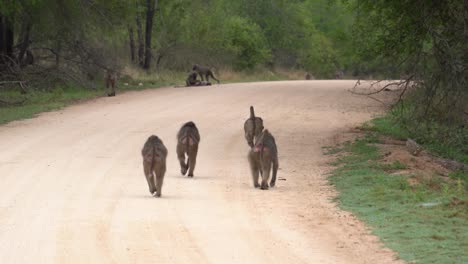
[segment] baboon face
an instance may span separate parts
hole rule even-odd
[[[194,64],[192,68],[193,71],[195,71],[200,67],[196,64]]]

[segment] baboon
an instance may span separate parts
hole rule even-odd
[[[278,168],[279,165],[278,160],[278,153],[277,148],[274,137],[272,135],[266,128],[263,132],[255,136],[255,140],[254,147],[250,149],[248,155],[248,159],[251,170],[254,187],[257,188],[259,187],[264,190],[275,186]],[[270,175],[271,169],[273,169],[272,176],[269,187],[268,182]],[[262,179],[260,185],[258,182],[259,174],[261,175]]]
[[[192,86],[197,86],[201,85],[201,81],[199,80],[197,80],[197,73],[195,71],[191,71],[186,80],[186,85],[187,87]]]
[[[188,172],[188,177],[193,177],[194,169],[195,169],[198,147],[200,141],[200,137],[199,132],[194,122],[190,121],[182,126],[179,131],[177,135],[177,145],[176,150],[181,169],[181,174],[184,175]],[[185,162],[186,158],[187,154],[187,163]]]
[[[144,173],[146,177],[149,188],[151,194],[156,197],[160,197],[162,189],[163,181],[166,170],[166,164],[167,150],[163,143],[161,139],[154,135],[151,135],[147,140],[142,150],[143,162]]]
[[[311,74],[310,73],[306,73],[305,78],[307,80],[311,80]]]
[[[117,74],[116,72],[111,70],[107,70],[106,75],[105,82],[106,80],[106,87],[107,89],[111,88],[111,91],[106,94],[109,96],[115,96],[116,92],[115,91],[115,86],[117,78]]]
[[[335,73],[335,79],[343,79],[344,75],[343,71],[341,70],[337,70]]]
[[[250,106],[250,117],[245,121],[244,125],[245,137],[247,142],[250,147],[254,147],[254,137],[262,132],[263,128],[263,122],[262,118],[258,117],[255,116],[254,110],[253,106]]]
[[[211,77],[215,80],[216,80],[219,85],[220,81],[214,77],[213,72],[209,69],[211,68],[199,66],[198,64],[194,64],[192,68],[193,71],[197,72],[198,76],[199,74],[201,79],[204,82],[206,77],[206,81],[209,82],[209,77]]]

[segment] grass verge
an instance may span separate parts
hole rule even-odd
[[[335,164],[337,167],[329,179],[339,192],[337,200],[341,208],[352,212],[371,227],[373,233],[381,238],[385,245],[398,253],[401,259],[409,262],[424,263],[468,263],[468,205],[466,182],[462,176],[453,179],[436,175],[432,177],[420,179],[418,175],[404,174],[400,175],[393,172],[406,168],[404,163],[398,162],[391,164],[382,164],[382,155],[378,152],[379,135],[384,129],[391,134],[405,136],[402,131],[390,127],[382,128],[382,119],[378,119],[373,122],[377,127],[368,130],[365,136],[351,143],[346,143],[334,149],[327,149],[330,154],[338,153],[338,157]]]

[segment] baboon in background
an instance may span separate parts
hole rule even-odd
[[[337,70],[335,73],[335,78],[338,79],[343,79],[344,75],[343,71],[341,70]]]
[[[251,170],[253,182],[255,188],[259,187],[264,190],[269,189],[268,182],[269,178],[271,169],[273,169],[272,173],[272,177],[270,183],[270,187],[274,187],[276,182],[277,173],[279,164],[278,159],[278,153],[277,148],[274,137],[272,135],[269,131],[265,129],[262,133],[256,135],[255,140],[254,146],[249,152],[248,159]],[[262,178],[261,185],[258,184],[259,173]]]
[[[306,73],[305,78],[307,80],[311,80],[311,74],[310,73]]]
[[[194,122],[190,121],[182,126],[179,131],[177,135],[177,145],[176,150],[178,158],[180,163],[181,169],[181,174],[184,175],[188,172],[188,177],[193,177],[193,173],[195,168],[198,149],[198,145],[200,141],[200,137],[199,132]],[[185,162],[186,158],[187,154],[187,163]]]
[[[250,106],[250,117],[245,121],[244,125],[245,137],[249,146],[253,148],[254,142],[254,137],[262,132],[263,128],[263,122],[262,118],[258,117],[255,116],[254,110],[253,106]]]
[[[156,197],[160,197],[162,189],[163,181],[166,170],[166,164],[167,150],[162,141],[157,136],[153,135],[147,139],[142,150],[144,172],[148,183],[150,193]]]
[[[199,74],[202,81],[205,81],[204,77],[205,77],[207,82],[209,82],[209,77],[211,77],[215,80],[216,80],[219,85],[220,81],[214,77],[214,76],[210,68],[206,67],[199,66],[198,64],[194,64],[192,68],[193,71],[197,72],[198,76]]]
[[[197,86],[201,85],[201,81],[199,80],[197,80],[197,73],[195,71],[191,71],[186,80],[186,85],[187,87],[192,86]]]
[[[106,75],[105,82],[106,80],[106,87],[107,89],[111,88],[111,91],[106,94],[109,96],[115,96],[115,86],[117,78],[117,74],[116,72],[111,70],[107,70]]]

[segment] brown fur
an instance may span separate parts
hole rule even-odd
[[[117,73],[111,70],[107,70],[105,80],[107,89],[111,88],[111,91],[106,95],[111,96],[115,96],[116,92],[115,93],[115,88],[117,77]]]
[[[192,86],[199,86],[201,85],[201,81],[199,80],[197,80],[197,72],[193,71],[188,75],[188,76],[186,80],[186,85],[187,87]]]
[[[264,130],[264,131],[255,137],[255,143],[253,148],[251,148],[248,154],[248,158],[251,170],[253,182],[255,188],[259,187],[264,190],[275,186],[278,168],[279,165],[278,160],[278,152],[275,140],[274,138],[268,130]],[[268,186],[268,182],[270,175],[272,169],[272,178]],[[260,185],[258,182],[259,174],[261,175],[262,179]]]
[[[254,109],[252,105],[250,108],[250,117],[245,121],[244,126],[245,137],[249,146],[253,148],[254,137],[262,132],[263,128],[263,122],[262,118],[258,117],[255,116]]]
[[[153,135],[147,139],[142,150],[144,172],[148,183],[150,193],[154,196],[160,197],[162,193],[162,186],[166,169],[166,164],[167,150],[162,141],[157,136]]]
[[[192,70],[196,72],[200,77],[203,83],[204,82],[206,77],[206,81],[209,82],[209,77],[210,77],[217,81],[217,82],[219,85],[220,81],[214,77],[213,73],[210,69],[210,68],[197,65],[198,64],[193,65]]]
[[[310,73],[306,73],[305,78],[307,80],[311,80],[311,74]]]
[[[194,169],[195,169],[198,147],[200,141],[200,137],[199,132],[195,124],[191,121],[184,124],[180,129],[177,135],[177,145],[176,150],[177,154],[180,164],[181,170],[181,174],[184,175],[188,172],[188,177],[193,177]],[[187,163],[186,160],[186,155],[187,157]]]

